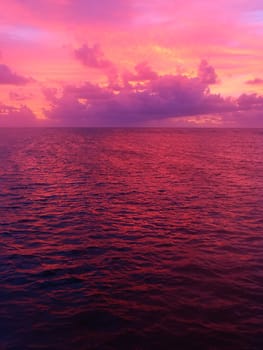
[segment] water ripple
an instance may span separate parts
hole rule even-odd
[[[83,129],[23,129],[0,131],[0,201],[1,213],[0,278],[1,282],[0,297],[0,348],[5,350],[42,349],[70,350],[105,349],[184,349],[261,350],[263,346],[263,260],[262,256],[263,230],[263,133],[254,130]]]

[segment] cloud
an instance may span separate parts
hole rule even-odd
[[[245,102],[240,99],[239,104],[231,99],[224,98],[217,94],[211,94],[207,84],[215,81],[216,74],[212,68],[207,63],[203,64],[202,72],[207,71],[209,74],[202,76],[205,79],[200,79],[200,68],[197,76],[192,78],[182,75],[165,75],[161,76],[150,69],[146,62],[135,67],[136,74],[129,77],[128,82],[134,80],[134,84],[126,84],[127,80],[120,86],[118,91],[114,90],[111,86],[101,87],[90,82],[86,83],[81,86],[66,86],[61,97],[56,99],[51,93],[50,99],[53,101],[52,106],[46,114],[50,121],[61,125],[96,126],[116,126],[139,125],[152,120],[162,121],[168,118],[176,118],[188,116],[195,116],[216,113],[231,112],[244,107]]]
[[[259,110],[263,111],[263,96],[261,96],[255,93],[251,93],[253,94],[243,94],[238,98],[237,102],[240,109],[241,110]]]
[[[9,97],[11,101],[25,101],[33,98],[33,94],[31,93],[27,94],[15,91],[10,91],[9,93]]]
[[[112,67],[112,65],[111,61],[107,60],[104,55],[99,45],[97,44],[96,43],[93,47],[89,47],[86,43],[83,46],[79,48],[74,51],[75,56],[83,65],[88,67],[102,69]]]
[[[32,126],[36,126],[39,124],[37,119],[35,115],[27,106],[23,105],[19,107],[15,107],[7,105],[0,103],[0,127],[19,127]]]
[[[201,82],[205,84],[216,84],[217,82],[217,75],[213,66],[209,65],[207,61],[206,60],[202,60],[200,63],[198,70],[198,76]]]
[[[89,82],[87,82],[80,87],[78,87],[70,85],[64,88],[64,94],[77,96],[77,97],[81,99],[85,99],[93,101],[100,100],[106,100],[111,97],[111,91],[107,89],[103,89],[98,86],[93,84]]]
[[[158,74],[151,68],[147,62],[141,62],[134,67],[136,73],[134,73],[126,71],[123,75],[122,77],[125,84],[129,84],[129,82],[140,82],[150,80],[154,80],[158,78]]]
[[[246,84],[251,85],[263,85],[263,79],[259,78],[257,78],[250,80],[246,81]]]
[[[28,83],[29,83],[30,79],[27,78],[12,71],[8,66],[4,64],[0,64],[0,85],[24,85]]]
[[[137,76],[138,80],[153,80],[157,79],[158,75],[149,65],[147,62],[143,62],[138,64],[135,66],[136,73],[137,71]]]
[[[44,24],[47,22],[63,22],[81,24],[88,22],[96,23],[100,22],[118,24],[121,22],[125,23],[130,15],[133,11],[133,5],[131,0],[102,0],[98,1],[76,0],[37,0],[39,1],[31,0],[12,0],[11,4],[3,4],[3,10],[11,9],[21,16],[17,19],[21,22],[25,21],[25,20],[33,22],[43,22]],[[12,16],[8,12],[7,15]]]
[[[219,95],[213,95],[209,89],[236,96],[244,91],[253,91],[261,93],[262,84],[261,73],[263,53],[262,31],[263,27],[262,16],[263,0],[223,0],[219,2],[208,0],[154,0],[150,1],[144,0],[13,0],[1,2],[0,8],[4,18],[0,25],[0,37],[2,58],[0,62],[8,64],[0,66],[0,85],[6,104],[27,103],[42,116],[42,107],[54,112],[63,101],[69,106],[73,104],[82,112],[85,123],[105,121],[110,122],[130,123],[134,120],[148,120],[151,116],[157,120],[163,120],[169,115],[181,116],[187,113],[197,113],[209,110],[242,108],[236,99],[228,100]],[[215,69],[204,59],[193,79],[186,78],[192,76],[197,57],[207,58],[216,66],[221,77],[220,86],[211,86],[219,81]],[[56,88],[59,92],[46,91],[46,101],[40,93],[43,85]],[[35,77],[36,83],[23,86],[28,80],[23,74]],[[16,85],[23,85],[14,93],[9,95],[9,91]],[[248,81],[245,89],[243,79]],[[59,120],[63,123],[63,116],[59,116]],[[180,74],[176,67],[181,67]],[[76,115],[76,123],[80,122]],[[87,79],[89,83],[82,84]],[[67,120],[73,122],[73,118]]]

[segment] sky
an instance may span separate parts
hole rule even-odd
[[[263,0],[96,0],[0,0],[0,126],[104,126],[232,127],[263,127]]]

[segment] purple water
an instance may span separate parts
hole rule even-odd
[[[112,349],[180,349],[230,349],[263,350],[263,130],[187,130],[165,129],[0,129],[0,350],[48,349],[61,350]]]

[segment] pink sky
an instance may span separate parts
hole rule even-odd
[[[263,0],[221,0],[216,2],[209,0],[95,0],[0,0],[0,126],[28,126],[33,125],[76,126],[172,126],[263,127]]]

